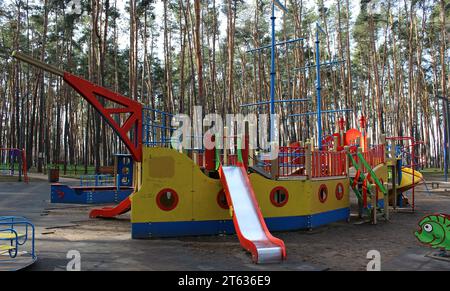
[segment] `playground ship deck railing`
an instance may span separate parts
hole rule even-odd
[[[311,178],[323,178],[330,177],[347,176],[346,155],[345,151],[336,152],[328,151],[316,151],[312,153],[312,161]]]
[[[307,149],[304,147],[280,147],[279,151],[278,160],[278,175],[282,177],[291,176],[305,176],[306,174],[305,170],[306,158],[306,153]]]
[[[278,157],[275,161],[265,160],[259,160],[253,152],[248,150],[248,142],[244,145],[242,149],[237,146],[239,142],[235,142],[235,147],[231,150],[208,150],[200,149],[187,151],[188,156],[199,166],[208,170],[212,171],[216,169],[218,164],[235,165],[242,161],[247,166],[257,166],[273,178],[279,178],[283,179],[290,178],[330,178],[347,176],[350,166],[347,155],[352,150],[348,149],[340,151],[334,150],[324,150],[320,151],[317,149],[313,150],[311,145],[303,146],[293,146],[279,147],[279,152]],[[373,169],[386,162],[385,147],[383,143],[372,147],[366,153],[359,150],[367,163]],[[359,164],[358,152],[351,154],[354,160]],[[237,136],[229,137],[237,141]],[[366,169],[362,167],[363,171],[367,173]]]
[[[316,149],[313,151],[311,145],[307,144],[307,146],[285,147],[280,147],[278,159],[274,161],[263,160],[259,163],[260,167],[277,178],[297,177],[324,178],[340,177],[348,175],[349,163],[347,159],[347,154],[351,149],[347,149],[342,151],[330,150],[324,150],[320,151]],[[373,147],[365,152],[360,151],[362,155],[372,169],[386,162],[385,148],[384,143]],[[352,153],[352,157],[359,163],[359,158],[357,153]],[[273,169],[274,165],[277,169]]]
[[[270,164],[277,165],[278,171],[275,173],[278,178],[297,177],[324,178],[347,176],[347,168],[346,155],[345,151],[312,151],[311,146],[305,147],[281,147],[278,160]],[[269,160],[264,162],[269,163]]]

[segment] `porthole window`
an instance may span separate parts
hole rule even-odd
[[[166,211],[170,211],[176,208],[179,200],[178,195],[174,190],[170,189],[162,189],[158,194],[156,198],[157,204],[160,209]]]
[[[282,207],[286,205],[288,201],[289,197],[288,190],[283,187],[280,186],[273,189],[270,194],[270,199],[272,204],[277,207]]]
[[[219,206],[223,209],[229,210],[229,207],[226,196],[224,190],[221,190],[217,195],[217,202]]]
[[[342,200],[344,196],[344,187],[342,183],[338,183],[336,187],[336,194],[335,192],[337,200]]]
[[[326,185],[324,184],[320,186],[319,191],[318,193],[320,202],[325,203],[328,197],[328,190]]]

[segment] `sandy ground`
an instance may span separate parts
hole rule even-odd
[[[450,262],[437,260],[427,257],[432,250],[419,244],[413,234],[420,219],[427,214],[439,212],[450,213],[450,193],[442,189],[447,186],[441,183],[441,189],[426,192],[424,185],[416,190],[416,201],[417,209],[415,213],[392,213],[390,222],[380,220],[378,225],[364,224],[356,216],[349,222],[340,222],[310,231],[283,232],[274,234],[285,242],[288,254],[287,262],[275,265],[253,265],[249,256],[241,247],[236,235],[143,240],[131,240],[129,216],[125,215],[115,220],[88,220],[88,212],[93,207],[70,205],[49,205],[50,188],[48,183],[36,176],[29,185],[13,182],[0,182],[0,215],[26,215],[37,225],[37,247],[39,259],[29,270],[65,270],[69,260],[66,256],[68,251],[75,250],[80,251],[82,270],[257,270],[365,270],[368,262],[367,251],[374,250],[381,252],[382,270],[450,270]],[[438,176],[430,176],[426,180],[443,180]],[[76,183],[74,179],[61,182]]]

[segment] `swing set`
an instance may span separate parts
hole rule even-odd
[[[24,182],[28,183],[26,156],[25,150],[18,149],[14,148],[0,148],[0,176],[9,177],[13,177],[17,176],[19,182],[25,181]]]

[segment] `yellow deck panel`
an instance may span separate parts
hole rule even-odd
[[[15,248],[14,246],[2,245],[0,245],[0,252],[6,252],[4,251],[14,250]]]
[[[0,240],[11,240],[16,238],[16,234],[14,233],[12,233],[0,232]],[[17,232],[17,237],[20,238],[24,237],[25,235],[26,234],[18,233]]]

